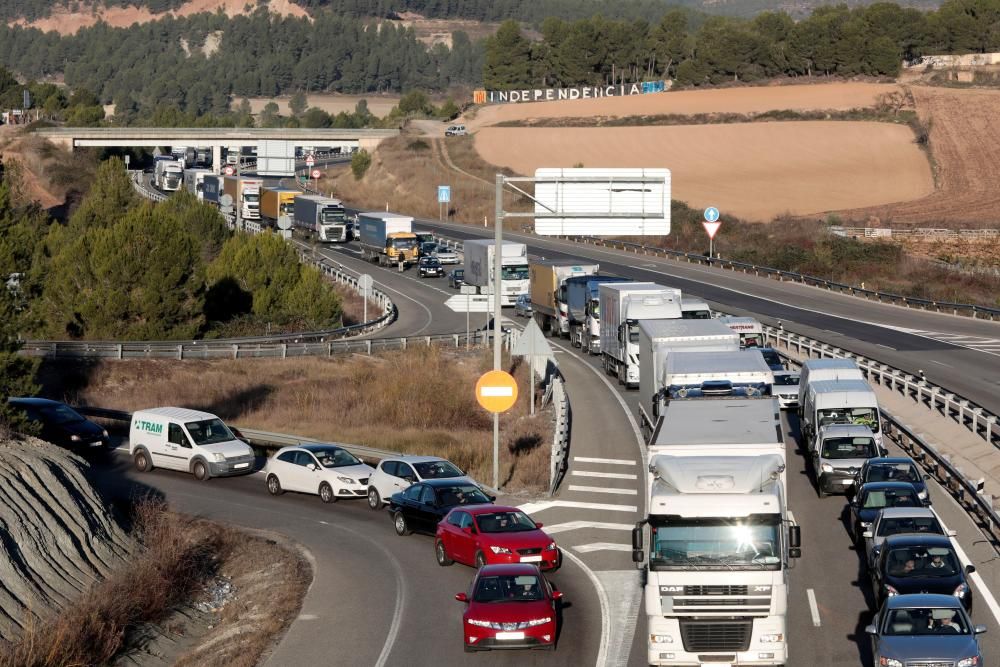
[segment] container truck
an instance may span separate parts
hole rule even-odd
[[[233,207],[240,207],[241,217],[245,220],[260,220],[260,194],[263,183],[262,179],[239,176],[225,176],[224,181],[224,192],[233,198]]]
[[[412,231],[412,217],[388,212],[364,212],[358,214],[358,227],[359,239],[363,257],[369,261],[376,261],[382,266],[403,264],[405,266],[416,264],[419,257],[419,247],[415,235]]]
[[[187,191],[196,196],[199,201],[204,200],[203,187],[204,189],[204,180],[206,176],[212,173],[211,170],[204,168],[190,168],[184,170],[184,184]]]
[[[155,163],[154,174],[154,185],[162,191],[167,192],[177,191],[181,187],[183,180],[183,166],[179,161],[168,159],[157,159]]]
[[[633,282],[626,278],[615,276],[583,276],[568,278],[564,283],[569,323],[569,333],[571,344],[585,350],[591,354],[600,354],[600,328],[599,285],[604,284]]]
[[[761,323],[755,319],[750,317],[722,316],[717,319],[724,323],[740,335],[741,348],[756,347],[765,347],[764,342],[763,329]]]
[[[644,587],[648,664],[694,667],[706,664],[772,666],[789,664],[786,620],[790,561],[800,556],[800,527],[792,525],[787,505],[786,458],[778,407],[773,398],[680,399],[667,405],[647,448],[647,515],[632,532],[633,562],[646,562]]]
[[[753,397],[770,395],[770,388],[774,381],[773,372],[758,350],[737,350],[726,352],[689,351],[683,348],[671,352],[667,357],[664,372],[664,387],[659,395],[664,399],[661,408],[670,400],[719,396],[734,396]]]
[[[350,227],[344,206],[340,200],[314,195],[299,195],[294,200],[294,223],[296,227],[314,235],[320,242],[346,242],[351,240]]]
[[[619,383],[629,388],[638,388],[640,380],[639,355],[639,320],[681,319],[681,295],[679,290],[651,283],[605,283],[599,285],[601,345],[604,369],[610,375],[617,376]]]
[[[529,262],[530,293],[533,315],[541,330],[553,336],[569,334],[568,307],[566,301],[565,281],[569,278],[595,275],[599,269],[598,264],[584,264],[571,261],[557,260],[541,260]]]
[[[526,244],[504,240],[501,259],[502,269],[499,292],[501,306],[513,306],[519,295],[529,294],[529,268]],[[464,241],[465,274],[464,283],[477,288],[479,294],[488,294],[490,290],[490,282],[494,272],[495,256],[494,252],[495,240],[476,239]]]
[[[800,424],[800,431],[804,448],[808,451],[818,430],[823,426],[831,424],[855,424],[869,426],[880,449],[884,446],[878,400],[873,388],[864,380],[851,379],[847,380],[810,380],[805,393]]]
[[[261,218],[273,227],[280,216],[294,217],[294,204],[296,196],[301,194],[300,190],[278,186],[276,187],[263,187],[261,194]]]
[[[207,173],[203,179],[202,184],[202,193],[203,201],[219,206],[221,205],[220,200],[224,193],[223,186],[223,177],[212,173]]]
[[[739,336],[717,320],[651,319],[638,322],[638,350],[640,390],[639,415],[641,423],[652,426],[658,414],[663,392],[666,385],[664,374],[667,359],[676,351],[730,352],[739,350]]]

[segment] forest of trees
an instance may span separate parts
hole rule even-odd
[[[185,339],[270,330],[312,330],[337,327],[341,321],[341,298],[316,268],[301,264],[295,250],[284,239],[269,233],[253,236],[231,234],[218,212],[182,190],[160,205],[139,199],[120,159],[102,162],[89,192],[66,225],[53,222],[34,204],[18,204],[16,169],[5,174],[0,185],[0,275],[21,274],[17,290],[0,290],[0,314],[17,313],[12,323],[0,324],[0,368],[4,363],[4,327],[13,326],[27,336],[61,339],[123,339],[142,340]]]
[[[844,5],[817,9],[809,18],[796,23],[785,13],[763,13],[750,20],[712,17],[695,26],[683,10],[670,10],[658,22],[608,20],[599,16],[572,22],[551,18],[541,22],[541,41],[528,40],[516,22],[508,21],[486,42],[483,84],[490,89],[542,86],[570,86],[650,79],[675,79],[679,85],[719,84],[729,81],[751,81],[778,76],[825,75],[896,75],[903,60],[930,53],[1000,52],[1000,0],[948,0],[938,11],[926,13],[885,2],[852,9]]]
[[[168,18],[127,28],[112,28],[102,23],[69,36],[0,25],[0,63],[29,79],[63,75],[68,86],[90,90],[104,103],[112,103],[125,121],[163,109],[190,113],[195,116],[228,114],[230,97],[269,96],[295,92],[335,91],[349,93],[397,92],[414,89],[443,90],[453,85],[476,83],[481,76],[482,50],[463,33],[455,33],[453,49],[440,45],[430,48],[418,41],[411,30],[387,24],[380,29],[359,20],[320,11],[313,20],[275,17],[262,9],[250,15],[229,19],[222,15],[202,14],[182,19]],[[201,51],[208,35],[221,33],[220,47],[207,58]],[[182,36],[192,52],[189,56],[180,46]]]

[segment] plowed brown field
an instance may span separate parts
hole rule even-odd
[[[767,220],[784,213],[800,215],[848,207],[876,205],[925,197],[934,190],[929,163],[916,144],[908,126],[877,122],[795,121],[709,125],[596,128],[533,128],[485,127],[475,134],[476,149],[487,162],[529,175],[538,167],[571,167],[581,163],[587,167],[669,167],[672,172],[673,197],[696,207],[715,205],[725,213],[751,220]]]
[[[1000,209],[1000,90],[968,90],[915,86],[911,89],[915,99],[917,111],[923,121],[930,124],[930,146],[937,168],[937,189],[926,197],[902,203],[854,209],[838,212],[844,219],[864,221],[874,217],[885,223],[918,223],[928,225],[940,223],[976,223],[980,226],[996,227]]]

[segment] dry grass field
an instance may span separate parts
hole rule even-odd
[[[88,367],[57,365],[43,367],[42,380],[46,394],[76,403],[131,411],[152,406],[171,405],[204,409],[240,426],[411,453],[445,456],[487,484],[492,478],[492,419],[475,401],[473,388],[480,373],[491,368],[491,356],[477,349],[469,353],[433,348],[419,348],[372,357],[349,357],[266,360],[191,361],[180,364],[167,361],[104,362]],[[520,363],[514,371],[524,396],[513,409],[501,417],[501,478],[507,490],[539,491],[548,485],[551,418],[547,411],[529,417],[527,367]]]
[[[915,143],[910,127],[881,122],[803,121],[657,127],[581,128],[536,128],[486,127],[475,133],[475,145],[483,159],[522,174],[532,174],[537,167],[666,167],[671,168],[673,197],[698,208],[714,204],[727,214],[750,220],[768,220],[783,214],[799,215],[835,209],[912,200],[933,192],[933,178],[926,158]]]

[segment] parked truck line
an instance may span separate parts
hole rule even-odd
[[[640,380],[639,355],[639,332],[638,325],[640,320],[681,319],[681,293],[677,290],[652,283],[606,283],[599,286],[600,306],[601,347],[604,370],[610,375],[617,376],[619,383],[629,388],[638,388]]]

